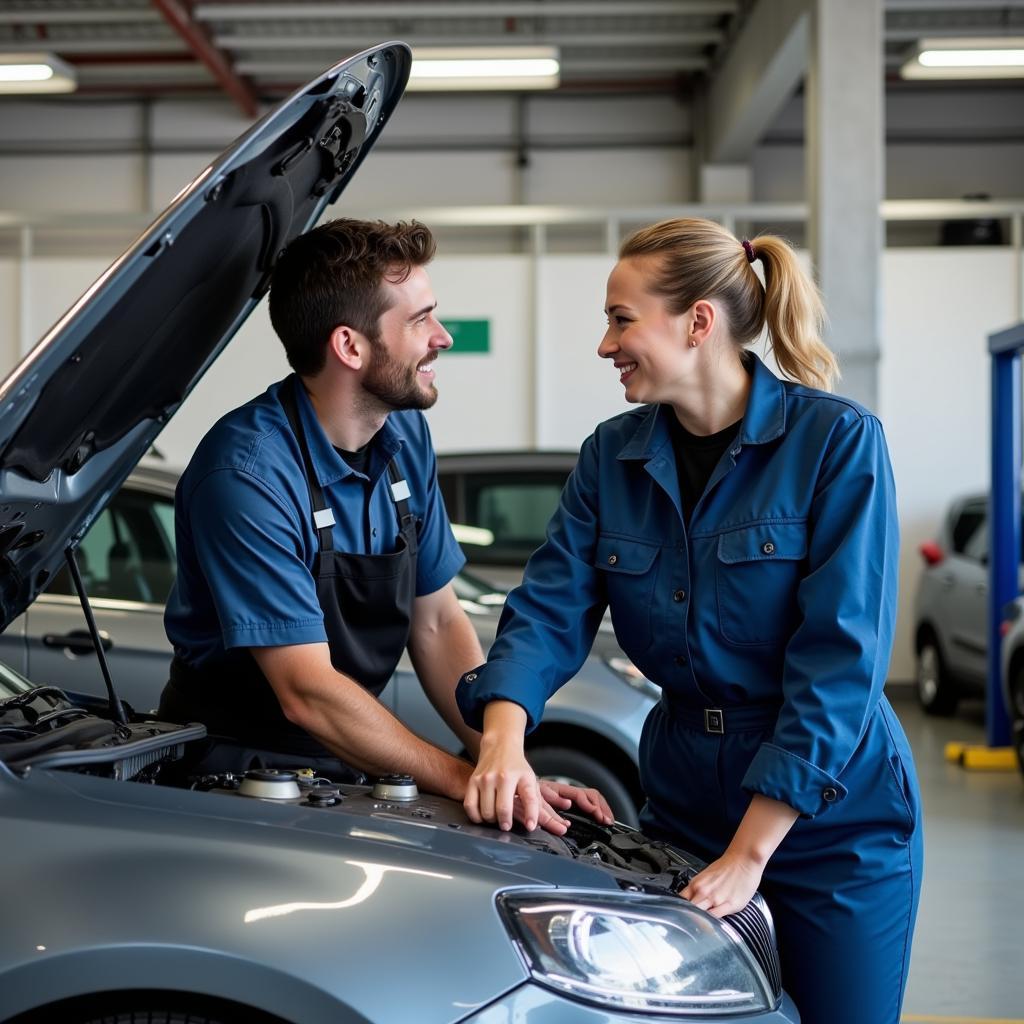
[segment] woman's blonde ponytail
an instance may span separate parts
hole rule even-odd
[[[772,349],[778,366],[787,377],[813,387],[830,390],[840,371],[834,355],[820,338],[826,317],[819,290],[799,263],[789,243],[775,236],[761,235],[750,242],[757,257],[762,262],[765,285],[765,320]]]

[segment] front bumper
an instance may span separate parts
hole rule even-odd
[[[789,996],[783,993],[778,1009],[767,1013],[739,1016],[693,1016],[624,1012],[581,1004],[533,983],[526,983],[494,1002],[462,1019],[459,1024],[507,1024],[511,1021],[528,1021],[532,1024],[656,1024],[674,1024],[722,1021],[732,1024],[799,1024],[800,1016]]]

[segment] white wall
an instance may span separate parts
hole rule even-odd
[[[1014,260],[1007,250],[969,249],[904,249],[887,251],[883,262],[884,296],[880,412],[889,443],[897,486],[901,529],[900,608],[891,679],[913,678],[911,600],[923,565],[917,549],[922,541],[933,538],[951,496],[988,489],[990,475],[990,362],[986,344],[987,334],[1014,323]]]

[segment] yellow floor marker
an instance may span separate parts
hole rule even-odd
[[[958,764],[967,770],[982,771],[1015,771],[1019,768],[1015,752],[1011,747],[996,748],[959,742],[950,742],[946,744],[944,754],[947,761]],[[935,1018],[940,1021],[945,1018]]]

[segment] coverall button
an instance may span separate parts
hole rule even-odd
[[[609,555],[607,560],[608,564],[612,565],[616,564],[618,560],[618,555],[614,554]]]
[[[475,681],[478,677],[477,673],[471,672],[466,675],[465,678],[466,681],[471,683]]]
[[[772,555],[775,551],[775,547],[774,543],[770,541],[766,541],[762,546],[762,552],[766,555]]]
[[[828,803],[834,802],[838,798],[838,793],[836,789],[832,787],[826,787],[822,792],[823,799]]]
[[[673,592],[673,600],[677,602],[681,602],[685,599],[686,595],[685,590],[679,589]]]
[[[687,659],[685,655],[680,654],[676,656],[674,660],[676,665],[681,666],[685,666],[687,663]]]

